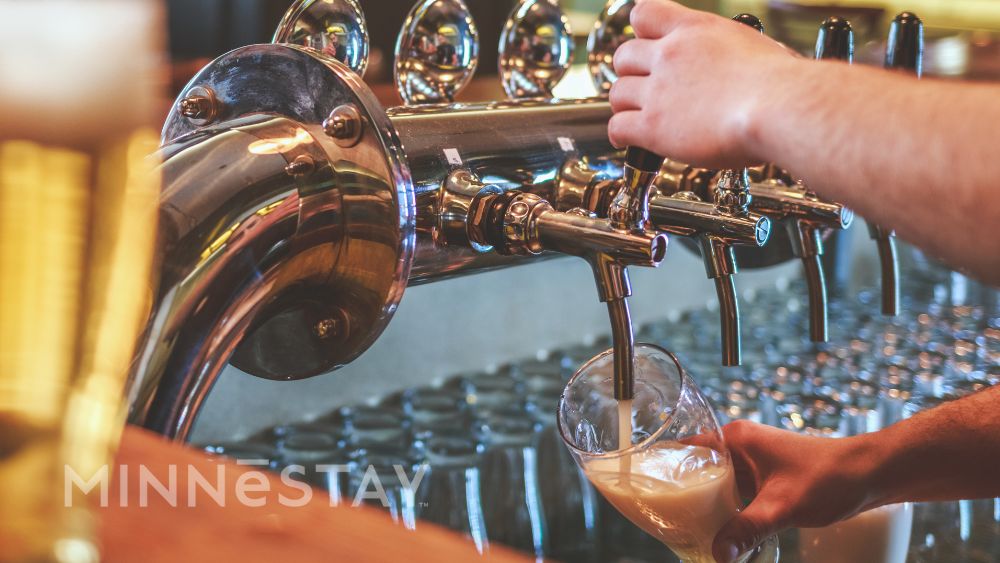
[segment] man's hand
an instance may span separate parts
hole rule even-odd
[[[854,515],[878,503],[872,496],[871,480],[876,470],[871,440],[864,437],[843,439],[809,437],[743,421],[739,421],[724,427],[725,438],[733,459],[738,485],[742,496],[754,499],[749,506],[721,529],[716,538],[713,552],[718,562],[728,563],[774,534],[791,527],[822,527]]]
[[[689,9],[669,0],[639,0],[630,16],[637,38],[619,48],[613,61],[620,77],[611,90],[610,99],[615,115],[609,125],[610,139],[618,147],[635,145],[686,163],[714,168],[739,167],[762,158],[754,153],[753,122],[762,104],[780,103],[781,84],[796,74],[796,68],[804,62],[778,43],[744,25],[716,15]]]

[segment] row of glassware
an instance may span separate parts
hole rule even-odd
[[[610,346],[603,340],[509,364],[491,372],[449,377],[432,386],[396,393],[367,404],[337,409],[317,419],[274,427],[242,442],[207,446],[208,451],[236,458],[268,459],[275,472],[296,465],[306,469],[297,477],[329,492],[333,504],[371,504],[384,507],[399,524],[416,530],[427,521],[464,533],[482,552],[496,542],[542,557],[566,561],[670,561],[673,557],[668,549],[627,521],[597,494],[575,465],[557,433],[555,411],[567,381],[577,367]],[[954,400],[1000,382],[1000,315],[995,292],[939,267],[926,267],[905,278],[903,315],[892,319],[877,315],[877,295],[868,289],[851,298],[834,298],[831,303],[832,342],[818,346],[807,341],[804,286],[799,282],[779,283],[775,288],[746,295],[745,366],[740,368],[719,368],[718,316],[707,307],[640,328],[637,339],[673,350],[715,405],[721,422],[746,419],[795,431],[834,437],[874,431],[945,401]],[[984,501],[919,505],[915,512],[911,561],[1000,561],[1000,502]],[[782,536],[783,561],[795,561],[795,533]]]

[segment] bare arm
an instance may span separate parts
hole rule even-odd
[[[759,162],[774,162],[785,167],[825,197],[847,203],[868,219],[896,229],[899,235],[952,265],[991,283],[1000,283],[1000,146],[1000,86],[920,80],[897,73],[833,62],[819,62],[792,56],[777,43],[725,18],[690,10],[668,0],[642,0],[631,14],[638,38],[620,48],[614,61],[621,77],[610,98],[616,113],[609,130],[616,145],[640,145],[678,160],[711,167],[736,167]]]
[[[906,501],[929,501],[1000,497],[1000,480],[996,477],[1000,468],[1000,388],[994,388],[923,413],[879,432],[846,439],[814,438],[744,422],[730,424],[725,429],[726,441],[733,456],[741,491],[755,500],[720,531],[715,544],[716,559],[724,562],[783,529],[794,527],[821,527],[875,507]]]

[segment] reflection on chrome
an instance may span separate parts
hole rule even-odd
[[[479,35],[474,21],[463,0],[424,0],[415,6],[405,21],[396,46],[395,82],[397,90],[407,105],[453,102],[456,96],[471,80],[478,65]]]
[[[502,33],[499,49],[500,56],[499,67],[504,88],[511,99],[533,98],[553,98],[552,91],[569,69],[573,61],[574,43],[569,23],[557,0],[521,0],[516,6]]]
[[[345,65],[359,75],[364,76],[368,64],[370,43],[366,21],[362,11],[356,0],[296,0],[280,22],[273,39],[273,43],[294,44],[313,49]]]

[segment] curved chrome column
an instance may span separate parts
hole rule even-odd
[[[298,379],[325,373],[357,358],[379,337],[398,306],[412,266],[415,231],[412,184],[395,132],[373,95],[352,71],[317,52],[295,46],[267,45],[243,48],[223,56],[199,74],[183,94],[165,128],[162,171],[163,183],[159,245],[163,268],[150,319],[129,382],[130,421],[182,441],[190,431],[200,406],[227,360],[253,375],[274,379]],[[211,94],[212,116],[220,125],[203,127],[203,115],[191,116],[186,101],[207,92]],[[321,96],[302,95],[303,84],[322,92]]]

